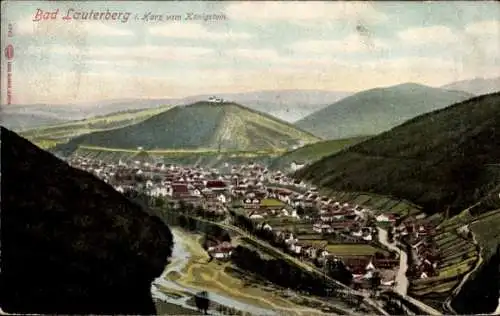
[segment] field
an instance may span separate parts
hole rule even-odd
[[[166,302],[158,301],[160,300],[155,300],[155,304],[156,310],[158,315],[202,315],[202,313],[186,308],[182,307],[182,306]]]
[[[280,157],[276,158],[270,165],[270,169],[283,170],[290,168],[290,164],[295,161],[297,163],[309,163],[321,159],[321,158],[335,153],[354,144],[361,142],[369,138],[369,136],[364,137],[357,137],[342,139],[321,141],[311,144],[306,145],[297,149],[287,152]]]
[[[72,154],[89,159],[97,159],[112,162],[117,162],[118,160],[127,161],[142,160],[166,163],[193,165],[197,164],[212,167],[220,166],[224,163],[237,164],[246,162],[250,159],[257,163],[266,163],[279,153],[270,151],[261,153],[255,152],[234,151],[218,152],[212,150],[208,151],[196,150],[181,150],[149,151],[129,150],[119,149],[115,150],[108,148],[102,148],[86,146],[81,146]]]
[[[500,209],[495,211],[487,213],[482,219],[478,221],[471,225],[471,228],[475,235],[478,243],[481,245],[483,258],[486,259],[490,257],[494,252],[497,245],[500,244]]]
[[[132,111],[128,111],[120,113],[114,113],[107,115],[76,121],[49,126],[39,128],[22,132],[20,135],[32,141],[38,146],[42,148],[50,148],[58,144],[66,143],[71,138],[97,131],[108,130],[125,126],[143,121],[155,115],[164,112],[173,106],[168,105],[156,108]]]
[[[410,287],[410,291],[414,296],[425,299],[429,299],[438,294],[442,295],[449,294],[465,275],[474,269],[478,261],[479,257],[476,247],[466,236],[462,236],[457,230],[467,224],[474,220],[469,211],[465,210],[460,214],[442,222],[438,227],[442,229],[438,234],[432,237],[436,244],[442,257],[441,261],[437,268],[438,275],[424,279],[418,279],[411,281]],[[438,221],[440,216],[434,215],[434,220]],[[490,221],[485,221],[477,222],[483,224]],[[485,240],[490,240],[491,236],[487,236]],[[473,230],[476,223],[471,226]],[[492,223],[494,225],[500,223]]]
[[[372,255],[378,252],[388,254],[386,250],[369,244],[362,244],[344,243],[340,240],[336,241],[330,241],[320,234],[312,230],[313,223],[303,221],[292,217],[272,217],[270,218],[256,220],[256,222],[266,222],[275,230],[282,231],[286,230],[295,233],[298,239],[301,244],[324,248],[331,253],[341,257],[367,255]]]
[[[199,243],[200,236],[190,234],[181,231],[183,243],[191,255],[188,264],[182,269],[180,274],[172,274],[166,277],[180,285],[199,290],[205,290],[210,293],[214,293],[235,299],[243,303],[292,315],[307,315],[322,314],[317,310],[300,306],[285,298],[280,291],[270,285],[264,285],[265,281],[258,282],[247,274],[232,267],[230,262],[220,262],[216,260],[209,261],[209,257]],[[187,295],[181,291],[172,291],[163,287],[161,291],[170,292],[174,292],[173,295]]]
[[[333,245],[331,244],[326,247],[327,251],[334,255],[341,257],[345,257],[363,255],[373,255],[377,252],[381,252],[387,255],[387,251],[367,244],[337,244]]]
[[[285,205],[285,203],[284,203],[279,200],[275,199],[268,198],[262,200],[260,205],[266,207],[284,207]]]

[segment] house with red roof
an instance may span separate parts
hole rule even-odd
[[[215,192],[227,191],[228,187],[227,183],[221,180],[207,180],[205,184],[205,187]]]
[[[168,195],[172,196],[173,199],[181,199],[187,197],[191,195],[189,191],[188,186],[187,184],[178,183],[174,183],[176,184],[173,184],[168,188],[167,193]]]
[[[210,255],[216,259],[225,260],[229,259],[231,255],[234,248],[229,242],[223,242],[219,244],[214,246],[209,247],[207,250]]]

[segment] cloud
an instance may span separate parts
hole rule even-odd
[[[16,72],[14,80],[23,84],[17,85],[14,94],[16,102],[23,103],[43,102],[54,103],[82,102],[116,98],[149,98],[180,97],[198,94],[223,93],[257,90],[282,89],[315,89],[355,91],[381,86],[387,86],[409,81],[438,86],[452,81],[470,78],[478,73],[461,71],[452,60],[436,58],[417,58],[379,59],[371,61],[338,64],[335,60],[324,59],[321,64],[314,64],[312,57],[310,67],[303,71],[297,71],[291,59],[285,59],[285,63],[261,69],[245,69],[232,67],[207,69],[191,69],[183,72],[180,81],[178,73],[166,72],[160,76],[124,73],[122,69],[95,68],[95,73],[79,73],[75,70],[61,72],[54,68],[50,77],[41,72],[30,73]],[[491,73],[500,73],[497,66]],[[298,60],[300,66],[305,60]]]
[[[151,26],[149,29],[149,33],[153,35],[158,36],[173,38],[198,39],[215,40],[247,39],[252,38],[251,34],[246,33],[242,32],[233,32],[231,29],[227,32],[212,32],[207,30],[206,28],[199,24],[191,23],[177,23],[173,24],[166,24],[158,26]]]
[[[305,53],[325,54],[342,53],[353,53],[377,51],[387,48],[387,44],[380,40],[358,34],[352,34],[341,40],[305,40],[294,43],[289,47],[296,52]]]
[[[465,28],[465,32],[467,35],[471,35],[480,37],[491,36],[498,41],[500,37],[500,20],[492,20],[490,21],[484,21],[468,24]]]
[[[345,20],[362,20],[368,23],[376,23],[386,21],[387,17],[384,13],[377,11],[372,3],[368,2],[348,2],[344,1],[334,2],[297,2],[258,1],[254,2],[240,2],[230,4],[226,9],[226,13],[230,19],[239,20],[266,21],[277,21],[284,20],[292,23],[309,20],[316,22],[320,21]]]
[[[117,61],[122,62],[126,60],[146,61],[151,60],[164,60],[187,61],[205,57],[214,51],[208,48],[191,46],[186,47],[169,45],[159,46],[148,45],[129,47],[116,47],[106,46],[102,47],[92,46],[88,46],[80,48],[68,45],[46,45],[44,46],[28,46],[27,53],[33,55],[41,55],[45,54],[50,56],[55,54],[76,57],[83,59],[94,60],[100,60]]]
[[[459,41],[459,36],[451,28],[444,26],[437,25],[435,26],[412,28],[408,29],[397,33],[398,38],[406,44],[412,45],[416,45],[441,43],[445,44],[452,43]]]
[[[280,61],[280,56],[276,51],[272,49],[265,49],[243,48],[237,49],[232,49],[225,51],[225,55],[236,59],[239,58],[270,61]]]

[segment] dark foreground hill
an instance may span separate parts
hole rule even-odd
[[[2,244],[0,306],[5,312],[24,314],[32,313],[51,314],[156,314],[151,295],[151,283],[156,277],[160,276],[172,252],[173,240],[170,230],[159,218],[148,215],[140,206],[131,202],[112,188],[89,173],[75,169],[12,132],[1,127],[2,181],[2,221],[1,240]]]
[[[333,155],[326,157],[296,173],[295,177],[310,181],[320,186],[342,191],[370,192],[409,200],[423,207],[425,211],[431,213],[444,210],[449,206],[452,214],[462,210],[493,192],[500,182],[499,174],[495,165],[500,163],[500,92],[474,98],[447,108],[417,117],[387,132]]]
[[[268,115],[251,110],[235,103],[226,103],[222,104],[205,102],[199,102],[191,105],[175,107],[139,123],[112,130],[92,133],[75,138],[65,147],[72,150],[81,145],[110,148],[133,149],[141,147],[145,150],[180,149],[197,149],[249,151],[258,150],[271,150],[277,148],[285,148],[302,143],[309,143],[319,140],[309,133],[303,131],[290,124]]]
[[[363,135],[374,135],[387,130],[412,118],[425,113],[445,107],[472,97],[474,95],[460,91],[452,91],[411,83],[407,83],[389,87],[372,89],[354,94],[320,110],[302,119],[295,125],[318,136],[325,139],[337,139]]]

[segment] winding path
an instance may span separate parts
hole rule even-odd
[[[408,255],[404,251],[397,247],[397,242],[389,243],[388,238],[388,234],[387,230],[378,227],[378,233],[379,241],[385,246],[394,251],[399,253],[400,263],[399,269],[395,279],[395,284],[394,291],[406,297],[409,284],[408,277],[407,279],[406,274],[408,267]]]

